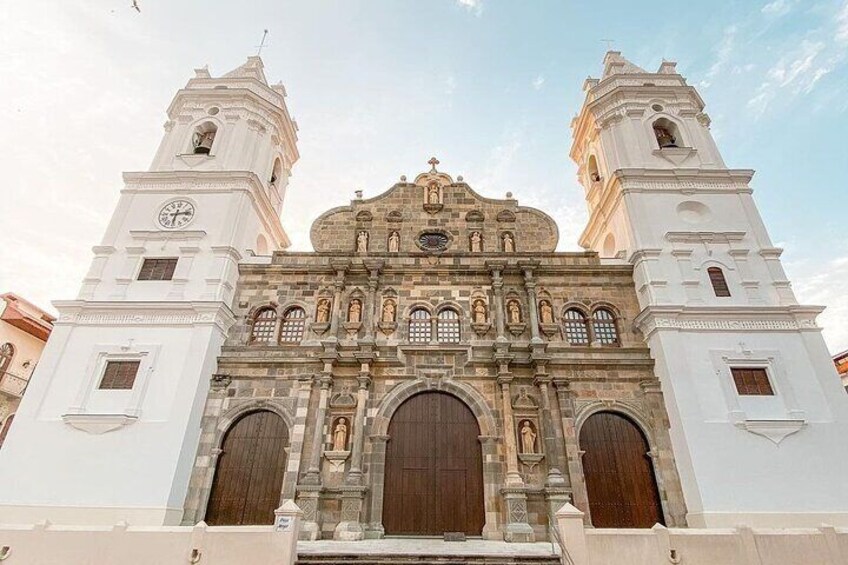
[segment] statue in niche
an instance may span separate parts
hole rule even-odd
[[[509,324],[517,324],[521,323],[521,311],[520,306],[516,300],[510,300],[507,305]]]
[[[347,438],[348,428],[346,418],[339,418],[333,432],[333,451],[345,451],[347,446]]]
[[[487,321],[487,313],[486,306],[484,301],[480,299],[474,301],[473,306],[473,319],[475,324],[485,324]]]
[[[542,300],[540,303],[540,315],[542,324],[554,324],[553,315],[553,310],[550,302],[546,300]]]
[[[529,420],[524,420],[522,426],[520,433],[521,437],[521,453],[526,454],[535,454],[535,443],[537,435],[534,431]]]
[[[388,252],[399,252],[399,243],[400,239],[397,231],[392,231],[388,239]]]
[[[357,237],[357,252],[362,253],[366,253],[368,249],[368,244],[369,236],[367,231],[360,231]]]
[[[349,308],[348,321],[352,323],[361,323],[362,307],[361,300],[355,299],[351,301]]]
[[[472,253],[477,253],[482,251],[482,239],[481,235],[479,231],[473,231],[470,237],[470,249]]]
[[[440,204],[439,193],[439,185],[435,182],[428,185],[427,190],[427,200],[426,200],[428,204]]]
[[[327,299],[320,299],[317,306],[316,319],[316,323],[325,323],[329,321],[330,305],[330,301]]]
[[[509,232],[502,234],[503,251],[507,253],[511,253],[515,251],[515,244],[513,236]]]
[[[394,301],[389,299],[384,302],[381,317],[381,321],[385,323],[391,323],[395,321],[396,307]]]

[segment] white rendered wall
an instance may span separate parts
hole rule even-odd
[[[848,402],[815,320],[821,308],[798,305],[779,259],[781,250],[773,246],[748,187],[753,171],[726,169],[712,138],[701,98],[674,70],[674,63],[665,63],[657,73],[646,73],[610,53],[603,80],[588,79],[586,104],[574,122],[575,140],[572,155],[580,165],[580,179],[586,187],[591,218],[580,242],[604,256],[628,259],[634,266],[634,277],[642,311],[636,322],[649,343],[669,414],[674,452],[685,494],[690,526],[725,527],[741,523],[764,526],[816,526],[822,523],[848,525],[848,492],[843,473],[848,466]],[[730,367],[766,368],[775,396],[739,396],[730,373]],[[678,148],[659,149],[650,124],[664,117],[679,127]],[[707,273],[709,267],[721,267],[732,296],[716,297]],[[588,156],[595,155],[602,181],[593,183],[588,175]],[[606,72],[627,67],[624,75]]]

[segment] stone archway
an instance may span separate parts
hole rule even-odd
[[[477,423],[483,461],[492,462],[500,461],[497,448],[499,434],[493,414],[484,397],[472,385],[445,379],[421,379],[399,384],[384,397],[374,417],[371,429],[372,451],[370,455],[370,496],[368,528],[374,536],[382,536],[385,532],[383,526],[383,516],[387,443],[390,439],[389,428],[393,416],[408,399],[425,392],[444,392],[461,401],[473,415]],[[500,511],[500,484],[498,477],[504,471],[495,463],[486,463],[483,468],[484,523],[481,535],[486,539],[504,539],[499,529]]]

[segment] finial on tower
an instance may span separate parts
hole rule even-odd
[[[268,34],[268,29],[264,29],[262,38],[260,44],[259,44],[256,56],[261,56],[261,52],[265,44],[265,41]]]
[[[437,158],[433,157],[427,163],[431,165],[431,169],[430,172],[433,173],[438,172],[436,168],[436,165],[440,164],[440,162]]]

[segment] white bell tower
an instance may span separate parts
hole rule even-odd
[[[665,62],[653,73],[640,69],[615,52],[608,52],[602,79],[586,79],[584,105],[572,124],[574,140],[570,156],[579,164],[579,179],[585,188],[591,218],[579,242],[608,260],[631,262],[642,311],[636,322],[650,346],[667,405],[676,460],[683,485],[690,526],[789,526],[848,525],[848,491],[844,477],[848,464],[848,403],[815,320],[822,308],[798,304],[780,262],[781,250],[772,244],[748,187],[753,171],[726,168],[711,134],[703,100],[675,69],[675,63]]]
[[[27,523],[47,519],[55,523],[114,524],[122,519],[136,525],[179,524],[200,432],[200,419],[219,351],[234,317],[230,309],[240,261],[255,261],[290,244],[278,219],[291,169],[298,158],[296,125],[287,112],[283,85],[268,86],[260,57],[249,57],[245,64],[217,79],[201,68],[169,105],[164,137],[148,172],[124,173],[125,186],[101,244],[93,248],[94,258],[77,299],[53,303],[61,314],[16,416],[15,425],[0,452],[0,515],[5,523]]]

